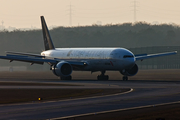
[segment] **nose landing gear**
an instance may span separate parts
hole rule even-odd
[[[101,74],[97,76],[97,80],[109,80],[109,76],[104,74],[106,73],[105,72],[107,71],[101,71]],[[127,81],[128,80],[128,76],[124,75],[122,78],[123,81]]]
[[[97,76],[97,80],[108,80],[109,78],[109,76],[108,75],[104,75],[105,73],[105,71],[101,71],[101,75],[99,75]]]

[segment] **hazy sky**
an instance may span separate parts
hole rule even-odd
[[[128,22],[134,22],[134,0],[0,0],[0,25],[2,25],[2,21],[4,22],[3,25],[7,27],[10,26],[18,28],[30,28],[31,26],[35,27],[40,28],[40,16],[44,14],[48,26],[70,26],[70,5],[71,3],[72,21],[72,26],[85,25],[90,25],[98,23],[103,25],[106,24],[114,24]],[[180,0],[136,0],[136,21],[145,21],[151,23],[157,22],[160,23],[175,23],[180,25]]]

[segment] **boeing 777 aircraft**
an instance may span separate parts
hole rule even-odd
[[[28,62],[32,64],[41,64],[48,63],[53,73],[61,78],[61,80],[70,80],[72,79],[71,74],[73,70],[78,71],[89,71],[94,72],[99,71],[102,73],[96,77],[99,80],[107,80],[109,79],[108,75],[104,75],[106,71],[119,71],[123,76],[123,80],[128,80],[128,76],[132,76],[136,75],[138,71],[138,67],[136,63],[137,60],[141,60],[149,58],[163,56],[168,55],[172,55],[177,53],[176,51],[172,52],[161,53],[155,54],[151,54],[135,55],[130,51],[124,48],[55,48],[52,41],[50,34],[43,16],[41,16],[42,32],[43,32],[45,51],[41,52],[41,54],[36,54],[17,52],[6,52],[6,56],[0,56],[0,59],[6,59],[11,61],[9,62],[15,61],[13,60],[19,61]]]

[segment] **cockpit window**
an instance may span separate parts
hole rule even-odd
[[[132,58],[134,56],[130,55],[124,55],[123,58]]]

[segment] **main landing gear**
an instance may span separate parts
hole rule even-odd
[[[108,75],[104,75],[105,73],[105,71],[101,71],[101,75],[99,75],[97,76],[97,80],[108,80],[109,78],[109,76]]]
[[[65,77],[60,77],[61,80],[71,80],[72,78],[72,76],[69,76]]]
[[[128,76],[123,76],[123,81],[127,81],[128,80]]]

